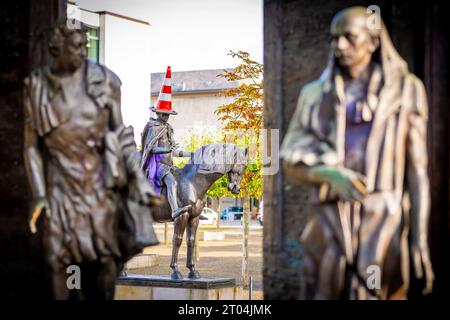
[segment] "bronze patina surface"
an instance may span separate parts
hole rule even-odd
[[[314,185],[308,221],[301,238],[304,249],[303,277],[305,281],[301,298],[310,299],[401,299],[406,297],[410,280],[408,259],[412,258],[415,275],[426,280],[424,292],[431,292],[434,277],[429,256],[427,233],[430,203],[429,182],[427,172],[427,149],[426,140],[428,108],[423,82],[408,71],[407,65],[394,48],[383,21],[377,29],[370,25],[366,8],[353,7],[337,13],[331,24],[331,50],[328,64],[320,78],[304,87],[298,100],[297,108],[283,143],[281,152],[287,177]]]

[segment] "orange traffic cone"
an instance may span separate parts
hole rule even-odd
[[[171,68],[169,65],[167,68],[166,75],[161,88],[157,102],[156,107],[151,107],[151,111],[153,111],[157,113],[164,113],[176,115],[177,113],[176,111],[172,110],[171,87]]]

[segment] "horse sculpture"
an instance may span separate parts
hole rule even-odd
[[[196,232],[199,224],[200,216],[205,204],[203,199],[207,191],[213,183],[225,174],[228,174],[229,181],[228,186],[229,191],[235,194],[239,194],[240,190],[240,185],[248,160],[247,148],[245,151],[233,144],[223,143],[225,144],[210,144],[202,147],[195,151],[189,163],[174,173],[178,183],[178,190],[177,194],[178,202],[180,207],[185,207],[186,211],[174,220],[174,233],[172,243],[172,256],[170,266],[172,270],[171,279],[182,279],[183,277],[179,270],[177,265],[179,249],[182,243],[185,230],[187,230],[187,263],[186,265],[189,270],[188,278],[193,279],[201,278],[199,272],[195,270],[194,255],[193,257]],[[171,210],[166,200],[162,206],[154,208],[153,215],[155,221],[160,222],[164,222],[171,221]],[[167,196],[167,191],[164,187],[160,190],[162,195]]]

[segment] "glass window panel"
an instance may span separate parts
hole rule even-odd
[[[87,45],[88,51],[88,59],[89,59],[94,62],[98,63],[99,61],[99,32],[98,28],[88,26],[87,29],[87,35],[88,41]]]

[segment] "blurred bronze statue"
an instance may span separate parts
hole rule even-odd
[[[104,66],[86,60],[87,52],[86,46],[87,42],[86,31],[81,23],[78,29],[70,26],[64,21],[60,21],[53,28],[48,47],[54,60],[51,66],[36,70],[25,80],[24,101],[25,123],[25,139],[24,154],[27,173],[34,197],[34,202],[29,222],[32,233],[36,232],[36,223],[41,213],[45,214],[43,236],[46,262],[50,273],[52,294],[55,299],[81,298],[90,299],[114,299],[115,280],[125,262],[144,248],[158,243],[152,227],[151,206],[158,203],[159,198],[149,186],[139,167],[139,154],[136,149],[132,128],[123,126],[120,106],[121,82],[115,74]],[[68,277],[67,269],[68,265],[79,265],[81,272],[81,289],[72,295],[66,282]]]
[[[307,224],[300,240],[304,247],[303,277],[304,281],[302,299],[406,299],[410,280],[409,263],[411,259],[416,277],[424,279],[424,293],[431,292],[434,277],[429,255],[427,233],[430,205],[429,182],[427,172],[427,98],[422,82],[408,71],[407,65],[394,48],[381,18],[378,29],[368,22],[369,15],[364,7],[354,7],[338,12],[331,24],[331,51],[328,65],[319,79],[306,85],[301,92],[296,110],[283,143],[281,152],[287,177],[311,184],[311,205]]]

